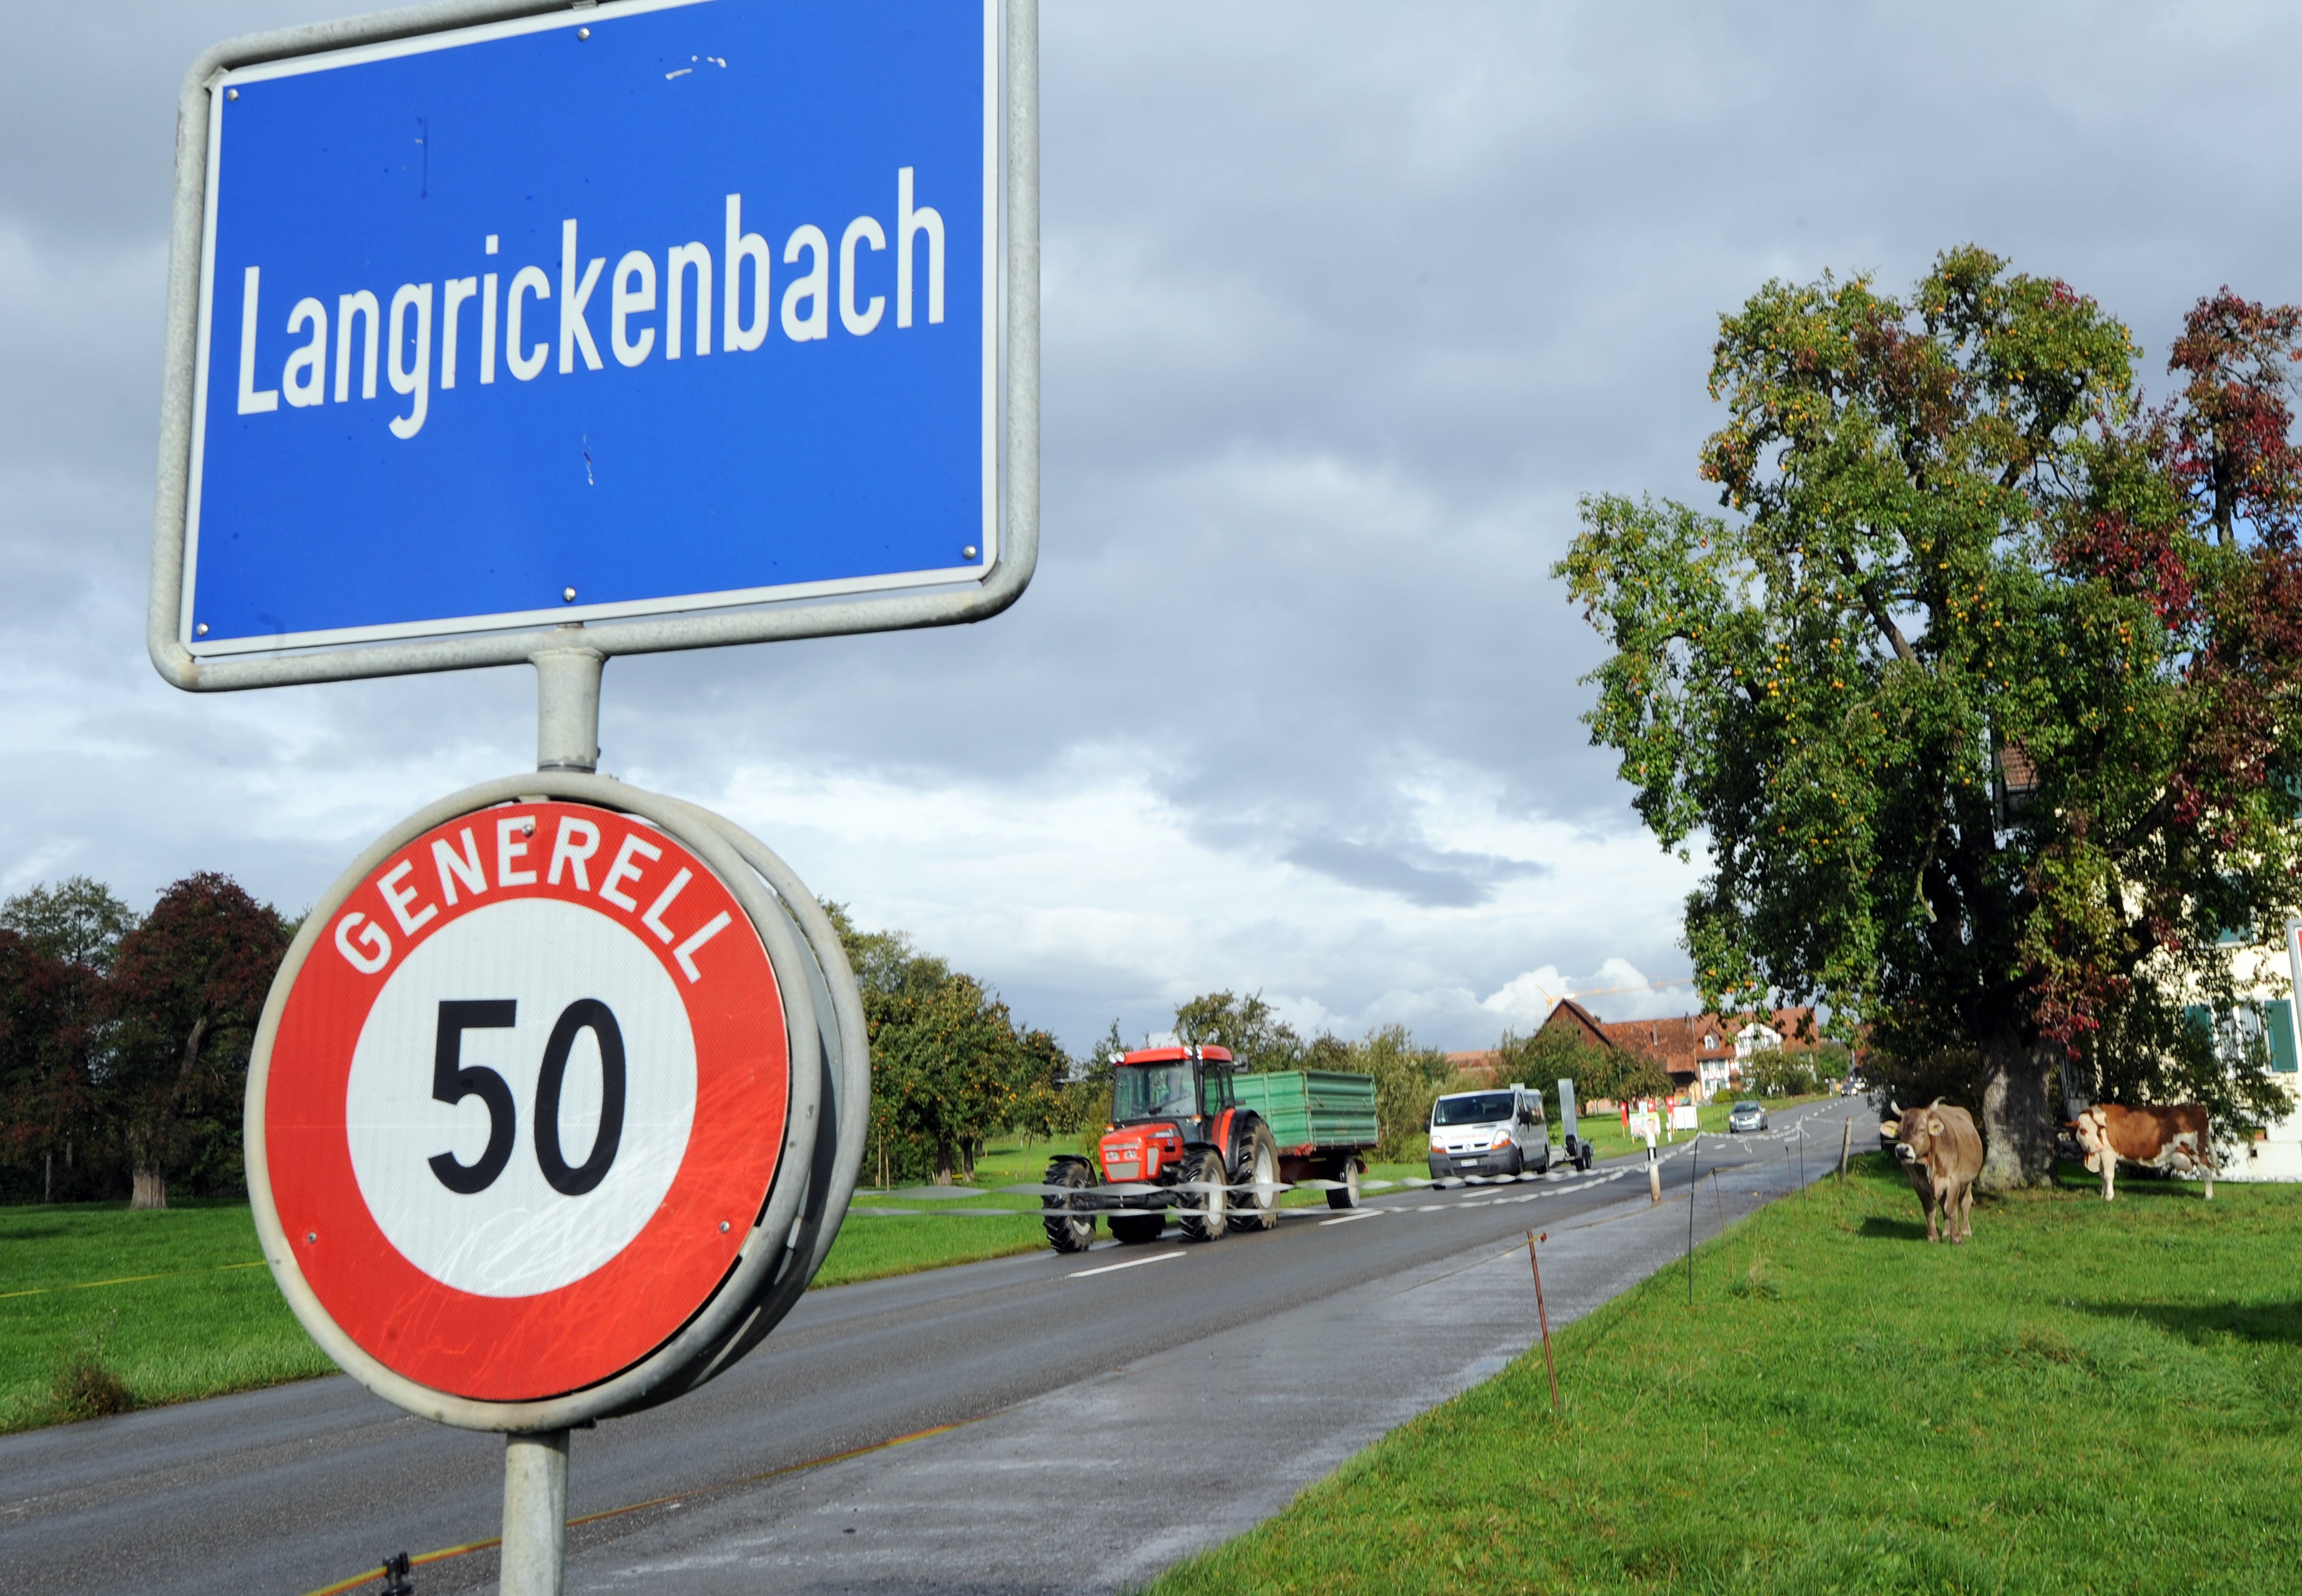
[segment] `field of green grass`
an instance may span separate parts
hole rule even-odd
[[[166,1211],[135,1213],[115,1204],[0,1207],[0,1432],[322,1375],[335,1368],[295,1323],[262,1260],[247,1205],[180,1201]],[[1046,1245],[1034,1197],[992,1193],[935,1204],[895,1194],[861,1193],[814,1284],[838,1285],[1038,1248]],[[1011,1142],[988,1150],[976,1172],[978,1188],[1038,1180],[1049,1149]],[[874,1214],[873,1209],[909,1208],[911,1214]]]
[[[296,1323],[264,1266],[247,1205],[191,1202],[157,1212],[133,1213],[118,1204],[0,1207],[0,1431],[267,1385],[330,1372],[334,1368]],[[58,1381],[92,1360],[115,1375],[122,1389],[99,1389],[86,1379]]]
[[[1872,1153],[1846,1179],[1767,1208],[1696,1251],[1693,1306],[1683,1272],[1671,1267],[1563,1331],[1555,1344],[1566,1416],[1553,1418],[1541,1352],[1395,1432],[1255,1531],[1170,1571],[1152,1596],[1382,1592],[2071,1592],[2290,1590],[2302,1550],[2302,1189],[2224,1183],[2208,1205],[2194,1183],[2134,1179],[2105,1206],[2092,1179],[2068,1169],[2060,1189],[1977,1205],[1970,1245],[1930,1247],[1908,1182]]]

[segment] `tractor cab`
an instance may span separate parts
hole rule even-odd
[[[1106,1180],[1116,1181],[1172,1180],[1191,1147],[1213,1146],[1221,1156],[1229,1139],[1234,1101],[1232,1057],[1225,1047],[1209,1046],[1149,1048],[1123,1054],[1113,1063],[1112,1114],[1099,1149]]]

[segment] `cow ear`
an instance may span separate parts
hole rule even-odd
[[[1928,1132],[1931,1135],[1939,1136],[1944,1134],[1944,1124],[1939,1119],[1929,1119],[1927,1124]]]
[[[1886,1120],[1880,1122],[1879,1130],[1882,1137],[1894,1137],[1899,1135],[1899,1120]]]

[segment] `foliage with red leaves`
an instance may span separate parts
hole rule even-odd
[[[95,969],[49,956],[30,939],[12,929],[0,928],[0,1155],[16,1161],[46,1158],[59,1149],[73,1129],[89,1124],[97,1106],[89,1064],[101,980]]]
[[[2173,346],[2168,369],[2189,379],[2180,397],[2165,419],[2165,462],[2170,474],[2201,520],[2224,546],[2235,545],[2241,525],[2273,546],[2291,546],[2302,502],[2302,453],[2290,440],[2292,416],[2286,399],[2289,365],[2302,358],[2302,307],[2266,307],[2234,295],[2226,285],[2192,307]]]
[[[256,1023],[290,938],[281,916],[223,875],[202,871],[167,887],[147,918],[122,941],[107,984],[107,1005],[115,1029],[104,1081],[136,1169],[137,1206],[164,1206],[168,1175],[182,1152],[181,1125],[186,1114],[213,1109],[235,1115]]]

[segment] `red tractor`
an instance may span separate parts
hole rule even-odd
[[[1046,1171],[1045,1203],[1045,1232],[1057,1254],[1082,1252],[1092,1241],[1096,1213],[1107,1214],[1113,1239],[1127,1245],[1152,1242],[1161,1235],[1171,1207],[1186,1240],[1217,1240],[1230,1229],[1270,1230],[1276,1226],[1281,1166],[1277,1143],[1259,1113],[1235,1103],[1234,1075],[1238,1067],[1226,1048],[1208,1046],[1151,1048],[1126,1054],[1114,1063],[1111,1121],[1100,1142],[1097,1162],[1076,1155],[1057,1156]]]

